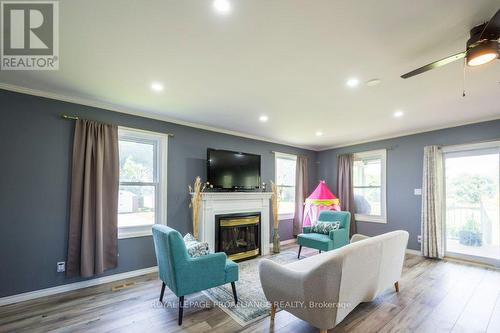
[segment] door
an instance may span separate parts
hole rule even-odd
[[[460,147],[444,148],[445,188],[445,231],[446,238],[445,243],[447,256],[470,260],[500,267],[500,223],[499,219],[500,211],[500,147],[498,143],[470,145]]]

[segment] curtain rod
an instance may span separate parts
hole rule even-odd
[[[438,145],[438,149],[446,150],[448,149],[452,149],[470,146],[472,145],[489,144],[500,144],[500,137],[498,138],[491,139],[485,140],[481,140],[468,142],[459,144],[445,145]]]
[[[79,120],[79,117],[75,116],[72,116],[63,114],[62,113],[61,118],[69,120]]]
[[[270,151],[270,153],[274,154],[291,155],[303,157],[308,158],[308,156],[303,154],[298,154],[288,153],[276,151]]]
[[[63,119],[68,120],[78,120],[81,119],[77,116],[68,115],[64,114],[62,114],[59,116]],[[174,137],[174,134],[168,133],[161,133],[170,137]],[[136,129],[138,130],[146,132],[155,132],[153,131],[143,130],[141,129]],[[120,127],[128,129],[134,129],[136,128],[131,128],[122,126],[118,126]]]

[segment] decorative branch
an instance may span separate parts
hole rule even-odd
[[[279,225],[279,220],[278,213],[279,203],[278,186],[272,181],[271,180],[271,185],[272,195],[271,200],[273,216],[274,229],[278,229]]]
[[[199,239],[199,210],[201,202],[202,194],[206,187],[206,184],[201,182],[201,177],[197,176],[193,185],[194,186],[188,185],[189,192],[192,194],[189,207],[192,209],[193,232],[193,236],[197,239]]]

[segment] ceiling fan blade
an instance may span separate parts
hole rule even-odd
[[[500,9],[499,9],[486,25],[479,38],[479,40],[485,39],[492,40],[497,40],[500,36]]]
[[[466,56],[466,52],[462,52],[442,59],[426,65],[405,74],[401,75],[401,78],[406,79],[433,69],[436,68],[441,67],[455,61],[463,58]]]

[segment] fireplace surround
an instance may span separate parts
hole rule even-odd
[[[199,216],[199,237],[200,241],[207,242],[211,251],[217,251],[216,240],[216,216],[230,214],[235,214],[239,215],[248,214],[260,214],[260,226],[259,230],[260,250],[260,255],[266,255],[270,253],[270,200],[272,193],[268,192],[203,192],[202,195]]]

